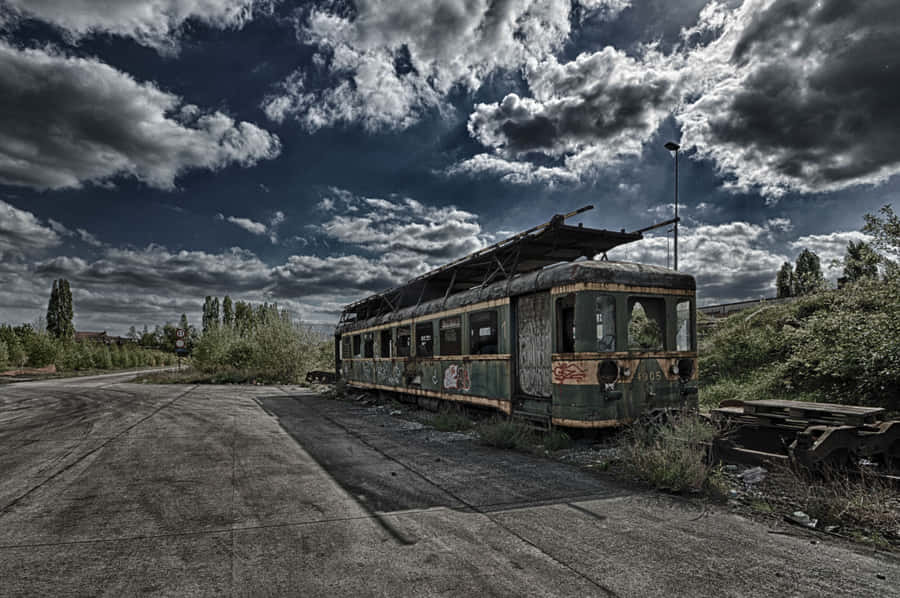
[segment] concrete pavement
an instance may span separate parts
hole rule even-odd
[[[372,408],[325,399],[295,387],[157,386],[127,384],[119,376],[48,381],[0,386],[0,596],[188,595],[193,596],[722,596],[815,595],[892,596],[900,585],[900,567],[894,558],[854,551],[836,544],[779,534],[729,513],[654,494],[635,493],[564,463],[484,447],[465,435],[441,433]]]

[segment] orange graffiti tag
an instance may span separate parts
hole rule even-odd
[[[557,384],[563,384],[570,380],[576,382],[584,380],[587,376],[585,368],[580,365],[575,363],[561,362],[554,366],[552,371],[553,375],[553,382]]]

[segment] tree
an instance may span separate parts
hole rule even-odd
[[[211,322],[214,327],[218,327],[220,323],[220,315],[219,302],[218,297],[213,297],[210,313],[211,313]]]
[[[137,341],[141,338],[137,332],[136,327],[132,325],[129,330],[126,336],[133,341]],[[146,334],[146,324],[144,328]]]
[[[797,259],[794,275],[795,286],[797,295],[805,295],[814,293],[824,288],[825,282],[821,267],[820,260],[817,254],[807,249],[803,249]]]
[[[881,216],[870,214],[864,216],[866,223],[861,231],[874,237],[871,244],[873,248],[880,253],[880,258],[884,268],[885,279],[900,277],[900,265],[897,258],[900,257],[900,218],[888,204],[879,209]]]
[[[202,317],[202,327],[204,334],[213,328],[218,327],[220,319],[219,316],[219,302],[217,297],[206,296],[204,303]]]
[[[232,301],[228,295],[226,295],[223,300],[222,306],[223,308],[223,325],[226,327],[232,327],[234,323],[234,314]]]
[[[245,334],[248,330],[252,328],[253,322],[253,308],[249,303],[242,301],[237,301],[235,305],[235,326],[241,335]]]
[[[868,243],[861,240],[857,242],[850,241],[848,244],[846,254],[843,261],[843,274],[849,283],[860,280],[864,278],[877,278],[878,272],[878,265],[881,259]]]
[[[60,306],[58,280],[54,280],[52,284],[51,294],[49,299],[46,317],[47,326],[46,326],[48,333],[58,337],[60,325]]]
[[[72,296],[68,281],[64,279],[53,280],[53,283],[46,316],[47,328],[48,333],[58,338],[72,338],[74,334]]]
[[[794,274],[792,266],[790,262],[785,262],[777,273],[775,285],[776,285],[777,297],[779,298],[792,296],[794,291]]]

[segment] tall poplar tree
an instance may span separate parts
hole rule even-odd
[[[232,301],[228,295],[226,295],[223,300],[222,306],[223,308],[223,325],[226,327],[232,327],[234,324],[234,313]]]
[[[54,280],[48,305],[46,320],[48,333],[58,338],[72,338],[74,334],[73,318],[74,314],[71,290],[68,281],[64,279]]]

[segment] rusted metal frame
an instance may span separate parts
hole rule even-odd
[[[513,258],[513,264],[511,270],[512,273],[515,274],[517,270],[521,253],[521,245],[516,248],[516,251]],[[512,280],[512,276],[507,276],[507,284],[506,293],[508,296]]]
[[[494,258],[499,267],[493,270],[481,284],[482,287],[487,286],[494,278],[498,273],[502,271],[505,276],[509,279],[511,279],[511,274],[507,273],[503,263],[495,254]],[[506,258],[512,257],[514,258],[517,254],[511,254]],[[513,270],[510,271],[514,274],[516,272]],[[521,251],[521,246],[519,246],[519,251]]]
[[[449,284],[445,292],[442,303],[442,309],[446,304],[446,302],[449,296],[450,295],[455,284],[456,278],[458,272],[458,268],[453,270],[451,279]]]
[[[415,305],[416,309],[419,306],[424,295],[425,291],[427,287],[427,280],[425,280],[422,285],[422,289],[420,292],[419,296]]]
[[[588,205],[566,214],[554,216],[554,218],[549,221],[531,228],[452,262],[417,277],[409,281],[404,287],[421,280],[429,278],[437,274],[462,264],[476,257],[488,254],[491,252],[506,246],[520,241],[525,237],[534,233],[551,227],[560,222],[589,210],[593,209],[593,205]],[[367,298],[345,306],[347,310],[372,299]],[[396,289],[389,289],[383,293],[391,292]]]

